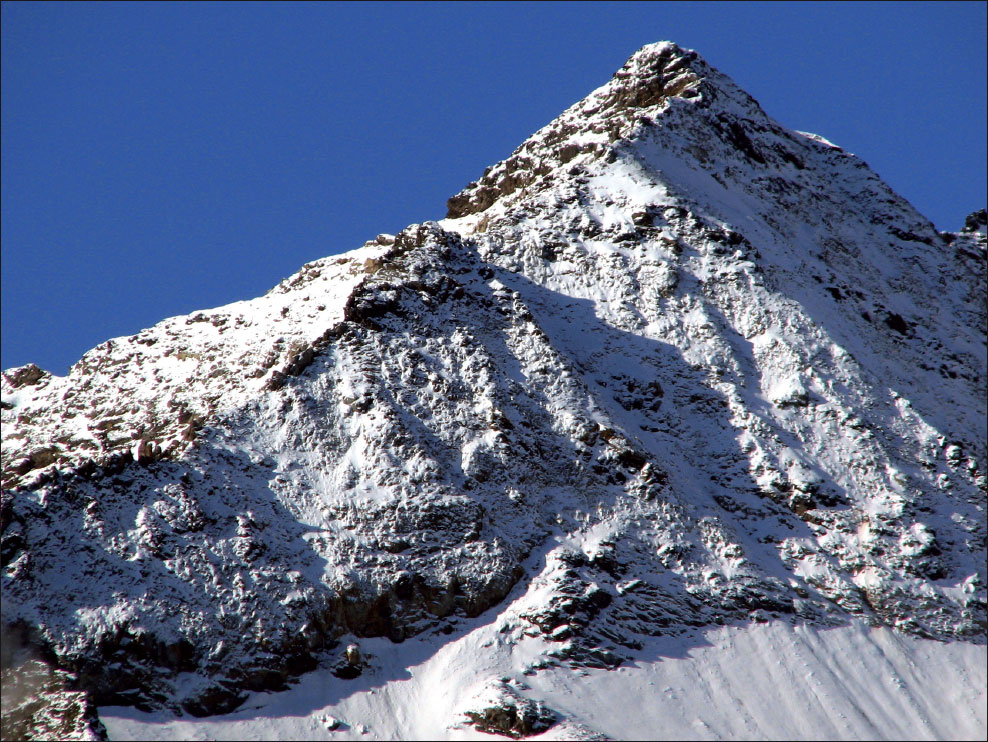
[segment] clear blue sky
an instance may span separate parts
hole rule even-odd
[[[819,133],[860,156],[942,229],[959,228],[966,214],[986,204],[986,3],[527,3],[441,4],[37,3],[2,3],[2,367],[32,362],[61,374],[90,347],[172,316],[261,294],[307,261],[357,247],[372,236],[445,215],[445,200],[568,106],[602,83],[642,44],[668,38],[695,50],[734,79],[785,126]]]

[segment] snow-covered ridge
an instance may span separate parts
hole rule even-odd
[[[383,234],[379,240],[344,255],[311,262],[262,297],[168,319],[134,336],[111,339],[85,354],[64,377],[55,377],[31,365],[3,373],[4,486],[34,486],[54,469],[64,469],[90,461],[105,465],[121,455],[135,460],[177,456],[186,449],[200,426],[215,413],[227,411],[297,370],[308,349],[324,340],[343,321],[346,302],[355,286],[373,270],[393,239]],[[57,416],[45,413],[58,408]]]
[[[511,596],[497,618],[499,643],[532,648],[522,672],[619,666],[658,636],[694,637],[703,626],[757,620],[832,626],[854,619],[925,637],[985,642],[985,236],[983,211],[958,233],[942,235],[858,159],[818,137],[787,131],[698,55],[666,42],[640,49],[614,77],[449,201],[449,216],[310,264],[261,298],[173,319],[92,350],[61,379],[30,366],[5,372],[3,382],[3,622],[16,627],[95,702],[163,706],[199,715],[235,709],[249,691],[283,687],[288,679],[322,664],[346,679],[373,667],[341,648],[354,637],[446,637]],[[557,718],[493,679],[504,704],[466,709],[479,727],[526,735]]]

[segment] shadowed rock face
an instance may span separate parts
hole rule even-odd
[[[85,691],[75,689],[75,679],[71,674],[57,668],[33,651],[28,634],[23,628],[4,625],[2,629],[2,659],[0,663],[0,686],[3,701],[2,734],[4,740],[51,739],[68,739],[101,740],[107,737],[105,728],[99,719],[91,699]]]
[[[512,596],[523,635],[543,637],[548,661],[613,668],[644,638],[724,622],[783,618],[833,624],[852,616],[925,636],[983,641],[985,621],[985,244],[983,212],[960,233],[941,235],[859,160],[817,137],[787,131],[695,53],[660,43],[642,49],[606,84],[536,134],[450,201],[447,221],[412,226],[345,255],[313,262],[261,298],[177,318],[92,350],[62,379],[29,365],[3,375],[3,619],[28,626],[69,690],[82,690],[91,702],[170,706],[199,716],[234,709],[248,690],[276,688],[320,663],[338,662],[341,677],[358,675],[363,665],[341,657],[343,637],[443,634]],[[476,723],[512,736],[533,732],[527,710],[497,704],[474,710]]]

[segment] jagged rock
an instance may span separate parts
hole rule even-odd
[[[30,363],[26,365],[8,370],[3,373],[3,378],[9,383],[12,388],[18,388],[37,384],[44,379],[50,378],[51,374],[34,364]]]
[[[968,233],[983,232],[988,228],[988,210],[984,209],[980,209],[966,217],[963,231]]]
[[[230,712],[242,704],[246,697],[245,693],[227,688],[215,682],[202,689],[192,697],[184,700],[181,705],[184,711],[196,717],[206,717]]]
[[[334,675],[342,679],[353,679],[361,675],[367,664],[357,644],[348,644],[344,652],[341,660],[337,662],[333,670]]]
[[[525,698],[504,683],[499,683],[487,689],[478,701],[478,709],[463,712],[475,728],[483,732],[519,739],[539,734],[551,728],[559,718],[557,713],[547,707],[541,702]]]
[[[2,734],[3,740],[104,740],[108,738],[105,728],[99,719],[94,705],[85,691],[73,689],[75,679],[70,674],[52,667],[42,660],[30,659],[2,669],[2,693],[3,699]]]

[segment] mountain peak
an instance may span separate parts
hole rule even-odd
[[[487,169],[479,180],[471,183],[447,202],[447,218],[459,218],[486,211],[495,203],[518,192],[527,195],[544,183],[576,175],[580,171],[573,166],[601,159],[613,161],[617,144],[634,138],[642,128],[660,123],[672,108],[709,107],[717,100],[720,108],[731,109],[736,116],[763,118],[764,114],[755,102],[728,78],[711,67],[694,51],[685,49],[668,40],[644,46],[633,54],[609,81],[572,106],[524,142],[506,159]]]
[[[683,49],[673,42],[663,41],[647,45],[636,51],[614,75],[606,87],[610,94],[603,108],[611,107],[621,109],[629,108],[646,109],[660,103],[667,98],[678,96],[688,98],[696,96],[696,83],[700,82],[696,71],[690,63],[702,62],[695,51]]]

